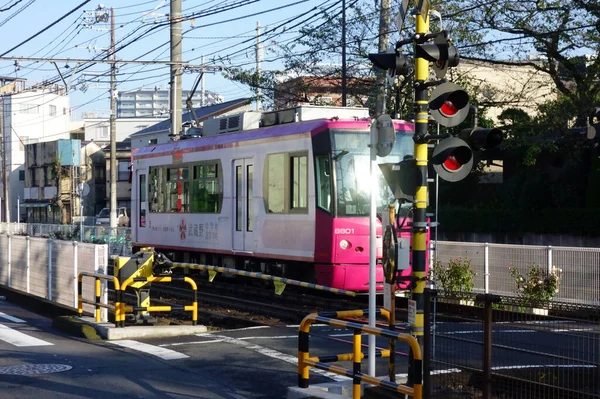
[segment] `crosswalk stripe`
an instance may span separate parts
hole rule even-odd
[[[12,322],[19,323],[26,323],[26,321],[12,316],[6,314],[2,312],[0,312],[0,318],[3,318]]]
[[[182,353],[171,350],[166,348],[148,344],[132,340],[117,340],[115,341],[109,341],[109,343],[146,353],[156,356],[165,360],[172,360],[179,359],[188,358],[189,356]]]
[[[4,341],[15,346],[21,347],[42,346],[46,346],[53,345],[52,343],[36,338],[15,330],[0,323],[0,340]]]

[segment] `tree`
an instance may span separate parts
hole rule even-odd
[[[600,98],[600,57],[597,56],[600,50],[600,6],[597,0],[538,0],[481,2],[477,0],[450,0],[450,4],[473,8],[469,19],[465,20],[467,30],[486,32],[487,36],[494,39],[475,47],[473,59],[483,60],[500,63],[512,63],[516,60],[525,60],[534,52],[539,56],[523,63],[549,75],[561,97],[560,104],[570,103],[570,107],[562,108],[560,115],[563,122],[575,116],[580,124],[585,119],[591,106],[595,106]]]

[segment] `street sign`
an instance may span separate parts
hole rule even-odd
[[[408,322],[411,326],[416,324],[416,301],[414,300],[408,300]]]
[[[425,22],[426,21],[427,21],[430,8],[430,1],[428,0],[419,0],[417,7],[417,10]]]
[[[80,183],[77,187],[77,192],[80,197],[83,197],[88,195],[90,191],[90,188],[88,184],[84,183]]]
[[[401,8],[395,18],[395,24],[399,32],[401,32],[403,27],[403,26],[406,16],[407,13],[409,0],[402,0]]]

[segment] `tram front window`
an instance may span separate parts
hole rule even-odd
[[[370,195],[371,187],[370,164],[370,134],[366,132],[358,132],[339,130],[333,130],[334,144],[333,158],[336,170],[337,216],[364,217],[370,214]],[[384,158],[377,157],[377,163],[396,163],[413,154],[414,144],[412,138],[412,132],[398,131],[395,144],[390,154]],[[375,172],[377,188],[377,207],[378,213],[390,203],[394,201],[394,197],[380,170],[376,168]]]

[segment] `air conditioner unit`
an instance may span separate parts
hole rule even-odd
[[[206,120],[203,124],[203,136],[208,136],[249,130],[258,128],[262,113],[253,111],[248,111],[242,113]]]

